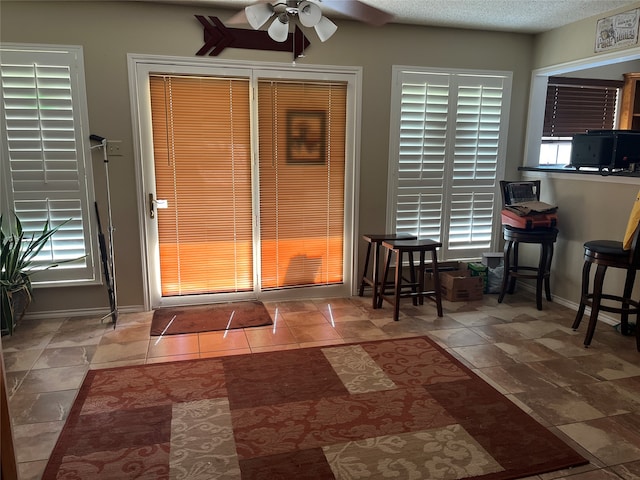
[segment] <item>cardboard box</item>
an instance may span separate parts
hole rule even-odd
[[[467,264],[468,269],[471,273],[471,276],[478,276],[482,278],[483,282],[483,293],[488,293],[488,281],[489,267],[480,263],[472,262]]]
[[[470,301],[482,299],[484,287],[483,279],[478,276],[471,276],[470,269],[462,269],[460,270],[440,272],[440,279],[443,299],[454,302],[463,301]]]

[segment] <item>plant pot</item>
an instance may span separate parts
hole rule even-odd
[[[30,295],[23,289],[9,294],[11,305],[13,312],[13,325],[9,325],[3,315],[1,322],[1,332],[2,336],[8,335],[12,335],[14,329],[24,316],[30,303]]]

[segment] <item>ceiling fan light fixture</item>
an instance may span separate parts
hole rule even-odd
[[[306,27],[314,27],[321,21],[322,17],[322,12],[319,6],[315,4],[305,0],[300,2],[298,6],[298,16],[302,25]]]
[[[288,24],[289,20],[287,13],[282,13],[276,17],[276,18],[268,28],[268,33],[270,37],[275,41],[280,42],[284,42],[288,39],[289,28]]]
[[[330,38],[337,30],[337,25],[327,18],[322,16],[320,20],[314,27],[315,30],[320,40],[324,42]]]
[[[271,4],[267,3],[259,3],[245,7],[245,14],[247,18],[248,22],[255,31],[259,29],[275,14],[274,8]]]

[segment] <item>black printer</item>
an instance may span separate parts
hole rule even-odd
[[[578,169],[582,167],[590,167],[608,171],[633,169],[635,164],[640,162],[640,131],[630,130],[589,130],[585,133],[573,135],[570,166]]]

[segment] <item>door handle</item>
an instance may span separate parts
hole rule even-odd
[[[163,199],[158,200],[154,199],[154,194],[149,192],[148,196],[149,206],[149,214],[151,219],[155,218],[155,213],[156,209],[168,208],[168,201]]]
[[[149,199],[149,213],[151,219],[155,218],[155,204],[154,195],[153,193],[149,193],[148,195]]]

